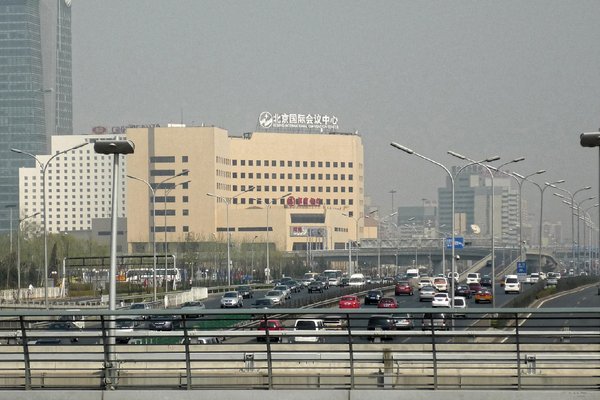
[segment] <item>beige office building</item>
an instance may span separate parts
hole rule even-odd
[[[232,242],[269,242],[281,251],[344,248],[347,242],[362,236],[364,201],[364,160],[362,140],[358,134],[327,133],[287,133],[261,132],[247,133],[239,137],[230,136],[226,130],[216,127],[152,127],[127,129],[127,138],[135,143],[135,153],[127,157],[127,173],[137,179],[127,179],[128,238],[132,252],[149,252],[152,241],[152,221],[153,187],[155,198],[155,230],[157,243],[181,243],[187,240],[200,241],[226,240],[226,233],[229,228]]]

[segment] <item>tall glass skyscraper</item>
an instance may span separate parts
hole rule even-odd
[[[26,155],[10,152],[12,147],[34,155],[47,154],[51,135],[58,134],[72,134],[72,78],[71,43],[71,0],[0,0],[0,233],[7,233],[10,227],[10,212],[9,207],[13,207],[14,228],[18,222],[19,198],[19,167],[34,167],[34,160]]]

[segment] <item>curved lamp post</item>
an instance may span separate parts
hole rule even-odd
[[[600,132],[592,132],[588,133],[584,133],[580,134],[580,145],[584,147],[598,147],[599,151],[599,170],[600,168]],[[600,251],[600,231],[597,240],[598,240],[597,247],[598,251]],[[598,196],[600,200],[600,172],[599,174]],[[598,214],[598,226],[600,230],[600,211]]]
[[[569,195],[572,205],[575,206],[575,197],[578,193],[582,191],[591,189],[591,186],[587,186],[579,189],[574,192],[570,192],[569,190],[559,187],[553,184],[550,185],[550,186]],[[571,220],[572,242],[572,258],[574,262],[576,257],[575,252],[576,244],[575,246],[576,239],[575,239],[574,216],[575,214],[573,208],[571,211]],[[565,197],[559,194],[553,194],[564,199]],[[578,238],[577,241],[578,243]]]
[[[524,246],[523,237],[522,214],[522,186],[525,181],[530,177],[536,175],[542,174],[546,172],[546,170],[542,169],[524,176],[519,174],[515,172],[511,173],[507,173],[508,175],[516,178],[518,183],[519,189],[519,253],[520,261],[525,261]],[[501,171],[499,171],[505,173],[507,172]]]
[[[438,166],[443,169],[449,176],[451,183],[451,248],[452,256],[451,271],[453,279],[452,282],[452,286],[454,289],[454,278],[456,271],[455,246],[455,178],[447,167],[440,163],[427,157],[415,152],[411,149],[392,141],[391,146],[404,152],[411,155],[414,155],[422,159]],[[454,290],[451,290],[451,308],[454,309]]]
[[[227,245],[227,286],[230,287],[231,283],[231,269],[230,238],[229,215],[229,209],[230,199],[222,196],[211,193],[206,193],[207,196],[216,198],[216,199],[221,201],[226,204],[226,211]],[[247,192],[254,190],[255,186],[250,186],[249,188],[230,198],[232,199],[237,197]]]
[[[355,263],[358,268],[359,256],[359,249],[358,245],[359,241],[359,222],[360,220],[365,218],[365,215],[364,215],[357,217],[351,216],[350,214],[346,213],[342,213],[342,215],[351,218],[355,221],[355,233],[356,241],[355,239],[356,247],[356,259]],[[348,273],[349,273],[350,277],[353,273],[352,263],[350,262]]]
[[[150,183],[144,179],[129,175],[127,177],[141,182],[147,185],[152,194],[152,226],[151,230],[152,234],[153,252],[153,301],[157,301],[157,262],[156,239],[155,207],[156,191],[161,185],[170,180],[188,173],[188,170],[185,170],[180,173],[173,176],[167,178],[159,183],[155,187]]]
[[[167,231],[167,212],[166,208],[167,202],[167,198],[168,194],[178,186],[182,186],[187,184],[191,182],[191,180],[186,181],[175,184],[173,187],[167,189],[165,186],[164,190],[164,196],[163,200],[164,208],[164,245],[165,257],[164,255],[165,261],[164,269],[165,275],[164,274],[165,285],[165,295],[168,291],[168,259],[167,261],[168,254]],[[175,275],[173,278],[173,285],[175,285]],[[185,170],[186,175],[189,171]]]
[[[48,260],[47,227],[46,195],[46,171],[52,160],[61,155],[80,148],[88,144],[88,142],[84,143],[81,143],[70,148],[55,153],[43,164],[35,155],[16,148],[11,148],[11,151],[17,153],[26,155],[34,159],[39,165],[41,169],[42,181],[42,197],[44,241],[44,304],[46,309],[49,309],[48,296]]]

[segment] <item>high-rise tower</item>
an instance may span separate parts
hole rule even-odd
[[[0,233],[7,233],[10,226],[10,214],[6,207],[14,206],[18,208],[19,199],[18,168],[24,166],[33,166],[33,159],[25,155],[11,152],[11,147],[33,154],[47,154],[50,137],[54,134],[72,134],[71,9],[71,0],[0,0]],[[17,221],[19,216],[14,213],[13,218]]]

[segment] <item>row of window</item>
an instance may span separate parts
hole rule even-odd
[[[297,173],[294,174],[290,173],[279,173],[279,179],[282,180],[286,179],[290,180],[294,179],[298,180],[302,179],[306,180],[310,179],[311,180],[346,180],[353,181],[353,174],[334,174],[310,173],[312,174],[304,173],[303,174]],[[275,173],[248,173],[243,172],[239,173],[239,179],[278,179],[277,174]],[[234,178],[238,178],[238,173],[233,171],[232,176]]]
[[[283,167],[292,167],[299,168],[301,167],[308,168],[310,164],[311,169],[317,167],[320,168],[331,168],[333,165],[333,168],[353,168],[353,162],[321,161],[303,161],[279,160],[279,162],[276,160],[239,160],[239,166],[248,166]],[[232,160],[232,166],[238,166],[238,160]]]
[[[254,186],[253,192],[260,192],[262,191],[267,192],[280,192],[284,193],[288,192],[305,193],[332,193],[330,192],[336,193],[340,192],[343,193],[347,192],[349,193],[353,193],[354,186],[345,187],[345,186],[338,187],[336,186],[332,187],[328,186],[322,187],[324,186],[282,186],[284,185],[278,186],[267,186],[269,185],[261,186]],[[238,186],[233,184],[232,188],[233,192],[238,192]],[[240,191],[245,191],[247,190],[245,185],[241,185],[239,188]]]

